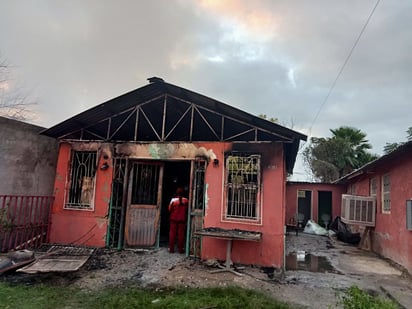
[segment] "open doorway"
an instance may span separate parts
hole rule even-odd
[[[308,190],[298,190],[298,223],[304,227],[309,219],[311,219],[312,207],[312,192]]]
[[[162,189],[162,197],[160,231],[159,246],[164,247],[168,247],[169,229],[169,219],[168,206],[171,199],[175,193],[177,188],[181,187],[185,190],[185,194],[189,199],[190,181],[191,161],[165,161],[164,164],[164,169]]]
[[[318,194],[318,224],[326,228],[328,228],[333,218],[332,217],[332,192],[330,191],[319,191]]]

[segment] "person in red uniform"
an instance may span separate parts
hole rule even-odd
[[[185,236],[186,228],[186,224],[188,208],[188,199],[183,196],[184,192],[183,188],[178,188],[174,197],[172,198],[168,207],[169,211],[170,228],[169,239],[169,252],[173,254],[175,247],[176,237],[177,235],[177,244],[179,253],[184,253]]]

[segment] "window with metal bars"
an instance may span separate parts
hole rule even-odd
[[[95,177],[97,165],[97,151],[72,151],[71,165],[67,200],[65,206],[66,209],[78,209],[93,210],[93,201],[95,182]]]
[[[377,178],[375,177],[370,179],[370,196],[376,196],[377,190]]]
[[[382,176],[382,212],[385,213],[389,213],[391,210],[391,192],[390,175],[388,174],[386,174]]]
[[[158,190],[160,170],[160,164],[147,164],[138,162],[134,162],[132,167],[133,171],[132,188],[133,188],[132,193],[131,200],[132,204],[139,204],[156,205],[158,202]]]
[[[226,157],[226,212],[225,217],[228,219],[243,219],[258,220],[260,215],[259,203],[260,187],[260,155],[252,154],[228,154]]]

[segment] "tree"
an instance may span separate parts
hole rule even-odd
[[[400,142],[388,143],[388,141],[385,145],[383,150],[384,154],[388,154],[396,149],[406,143],[404,142]],[[406,131],[407,135],[406,139],[408,140],[405,142],[411,142],[412,140],[412,127],[409,127]]]
[[[336,129],[331,129],[332,137],[328,138],[320,138],[312,137],[310,140],[310,145],[305,149],[303,153],[305,164],[308,166],[315,178],[323,182],[331,182],[347,174],[378,157],[368,152],[371,147],[366,138],[366,134],[358,129],[350,127],[343,126]]]
[[[0,116],[4,116],[10,118],[20,120],[27,120],[30,116],[32,106],[36,104],[29,100],[28,96],[23,90],[13,84],[11,76],[12,74],[11,69],[6,60],[0,60]]]
[[[266,120],[270,121],[274,123],[278,123],[278,119],[273,117],[269,118],[268,118],[266,114],[259,114],[259,116],[257,117],[259,117]]]
[[[412,141],[412,127],[409,127],[406,132],[407,134],[407,139],[408,143],[410,141]]]
[[[388,154],[393,151],[397,149],[401,144],[402,143],[395,143],[397,142],[391,143],[389,143],[387,142],[384,147],[383,150],[384,154]]]

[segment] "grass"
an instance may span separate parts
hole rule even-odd
[[[389,299],[385,299],[381,297],[373,296],[367,293],[356,286],[352,286],[342,295],[340,297],[338,304],[342,306],[345,309],[396,309],[400,307]]]
[[[262,308],[276,308],[283,309],[294,308],[286,304],[275,300],[262,293],[237,287],[215,288],[209,288],[199,289],[193,288],[161,290],[143,290],[137,287],[113,288],[109,288],[95,292],[87,292],[77,289],[65,287],[59,287],[43,285],[28,286],[18,285],[11,285],[0,282],[0,308],[38,309],[79,308],[101,309],[120,308],[124,309],[131,308],[186,308],[209,309],[220,308],[224,309],[235,308],[255,309]]]
[[[184,309],[230,309],[240,308],[248,309],[271,308],[288,309],[296,307],[276,300],[263,293],[238,287],[212,288],[183,288],[158,290],[150,289],[142,289],[138,287],[130,286],[119,288],[108,288],[98,291],[86,291],[70,287],[52,286],[44,284],[33,285],[11,284],[0,282],[0,309],[6,308],[31,309],[80,309],[85,308],[89,309],[134,308],[142,308],[171,309],[175,308]],[[370,295],[356,286],[352,286],[343,293],[338,295],[338,307],[346,309],[394,309],[399,307],[392,300]]]

